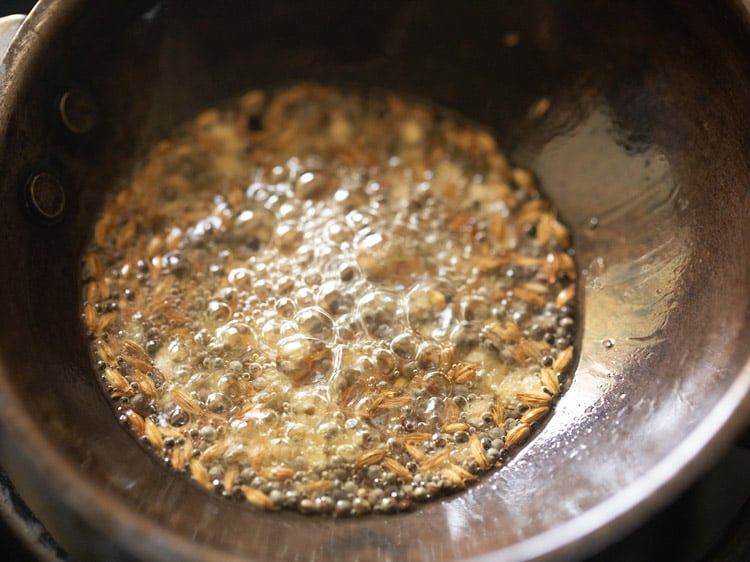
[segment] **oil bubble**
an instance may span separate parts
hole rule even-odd
[[[324,341],[332,341],[334,334],[334,324],[332,318],[321,307],[308,307],[299,311],[293,318],[298,325],[301,332],[311,337]]]
[[[397,315],[398,304],[396,298],[392,295],[388,293],[380,291],[373,291],[363,296],[357,303],[357,311],[364,327],[374,338],[387,339],[392,337],[394,329],[396,329],[395,322]]]
[[[445,336],[453,321],[453,316],[450,304],[452,297],[452,288],[448,282],[438,280],[434,282],[424,282],[416,284],[409,292],[407,296],[407,318],[411,328],[422,336],[439,338]]]
[[[276,365],[279,371],[297,383],[302,383],[314,373],[317,365],[329,352],[328,346],[321,340],[298,334],[279,340],[276,361]]]
[[[405,360],[411,360],[415,358],[419,343],[419,338],[414,333],[408,332],[404,332],[394,337],[391,343],[391,349],[396,355]]]

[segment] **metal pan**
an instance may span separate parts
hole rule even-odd
[[[0,461],[26,500],[62,544],[80,560],[474,560],[571,559],[591,553],[643,520],[693,480],[746,424],[750,402],[750,42],[745,11],[731,2],[555,2],[491,3],[247,2],[42,0],[22,24],[0,66],[0,318]],[[118,425],[91,369],[78,312],[80,255],[106,191],[118,185],[150,142],[199,109],[248,88],[302,79],[390,88],[447,106],[490,128],[515,161],[533,168],[572,230],[582,275],[581,356],[572,382],[545,428],[506,466],[467,491],[401,515],[342,520],[250,511],[244,504],[215,497],[170,473]],[[543,116],[528,111],[541,97],[552,102]],[[505,46],[504,35],[519,32],[518,46]]]

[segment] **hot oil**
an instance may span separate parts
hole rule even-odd
[[[287,508],[340,515],[398,511],[467,485],[485,471],[500,466],[507,451],[522,442],[548,411],[572,356],[576,267],[571,257],[568,233],[527,172],[510,166],[489,134],[426,105],[409,102],[393,94],[363,94],[304,84],[276,92],[253,91],[218,108],[209,109],[156,146],[127,187],[111,197],[95,227],[84,269],[83,317],[93,335],[92,353],[105,387],[122,419],[177,471],[188,471],[199,484],[227,495],[240,495],[262,509]]]

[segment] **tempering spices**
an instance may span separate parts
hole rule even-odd
[[[400,511],[476,481],[485,471],[500,467],[508,450],[520,445],[547,414],[573,359],[576,272],[568,232],[527,171],[512,167],[486,132],[433,107],[383,92],[361,93],[305,84],[273,92],[254,91],[204,112],[154,147],[129,184],[112,196],[96,224],[83,267],[82,317],[92,336],[92,357],[120,419],[176,471],[189,473],[198,484],[264,509],[291,508],[307,513],[346,515]]]

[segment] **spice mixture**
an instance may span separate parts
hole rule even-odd
[[[466,485],[502,463],[508,450],[520,445],[549,410],[573,357],[575,269],[567,231],[526,170],[511,167],[489,134],[435,108],[386,93],[357,93],[304,84],[273,92],[254,91],[202,114],[154,147],[132,181],[109,200],[96,224],[84,262],[82,315],[90,333],[93,360],[121,421],[177,471],[189,473],[198,484],[265,509],[288,508],[338,516],[400,511]]]

